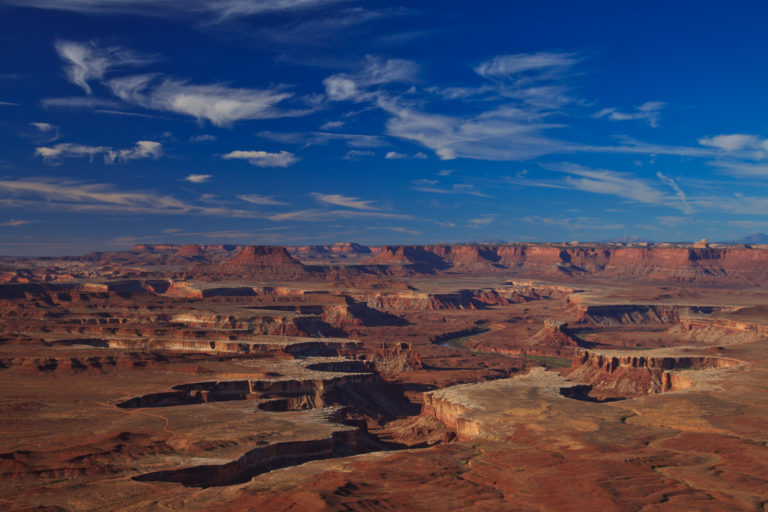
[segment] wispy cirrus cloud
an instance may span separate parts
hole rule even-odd
[[[443,194],[461,194],[470,195],[478,197],[492,197],[475,189],[475,186],[471,184],[453,184],[451,187],[439,186],[439,180],[431,180],[421,179],[414,181],[414,190],[430,193]]]
[[[423,234],[421,232],[416,230],[398,226],[386,226],[379,229],[381,229],[395,232],[404,234],[408,234],[416,236]]]
[[[497,214],[486,214],[477,217],[468,219],[468,222],[472,225],[478,227],[487,225],[492,223],[496,220]]]
[[[367,56],[365,66],[359,73],[351,74],[334,74],[323,81],[327,97],[333,101],[352,101],[357,102],[375,99],[377,92],[369,89],[373,86],[379,86],[393,82],[410,83],[414,81],[418,71],[418,66],[411,61],[396,59],[383,60],[372,56]]]
[[[172,17],[203,16],[207,19],[222,21],[233,18],[310,9],[341,2],[345,0],[0,0],[0,4],[45,9],[78,12],[93,14],[128,14],[152,17]]]
[[[78,158],[87,157],[91,162],[95,156],[101,154],[105,155],[112,149],[105,146],[92,146],[68,143],[61,143],[51,147],[37,147],[34,155],[42,157],[45,162],[51,164],[57,163],[60,158]]]
[[[635,107],[634,112],[621,112],[614,108],[604,108],[592,116],[598,118],[606,118],[613,121],[640,120],[645,120],[651,127],[658,127],[658,123],[661,111],[667,103],[655,101],[650,101]]]
[[[74,212],[87,212],[98,211],[129,214],[188,215],[205,215],[251,218],[256,215],[251,211],[222,207],[214,207],[186,201],[170,195],[148,191],[122,190],[111,184],[93,183],[64,179],[26,178],[22,179],[0,179],[0,204],[15,208],[39,210],[52,210]]]
[[[525,73],[550,74],[563,72],[576,64],[579,60],[576,54],[570,53],[542,52],[524,53],[497,56],[483,62],[474,68],[475,72],[486,78],[514,78]]]
[[[287,151],[282,151],[275,153],[259,150],[236,150],[221,156],[224,159],[239,159],[246,160],[252,165],[260,167],[287,167],[299,161],[298,157],[292,153]]]
[[[338,42],[339,37],[347,37],[351,34],[362,35],[362,31],[373,22],[407,14],[411,12],[406,9],[395,7],[390,7],[374,9],[365,7],[354,7],[336,9],[325,12],[321,11],[315,16],[299,20],[292,20],[286,23],[265,27],[255,33],[254,37],[281,45],[322,45],[332,42]]]
[[[369,218],[382,219],[387,219],[408,220],[414,218],[410,215],[375,211],[347,210],[304,209],[296,211],[284,212],[272,215],[267,218],[273,221],[293,221],[316,222],[344,219]]]
[[[38,142],[49,143],[59,139],[61,135],[60,127],[46,122],[31,122],[28,124],[37,130],[38,134]]]
[[[768,177],[768,163],[760,163],[737,161],[716,161],[710,163],[710,165],[719,168],[722,172],[736,176],[747,177]]]
[[[552,110],[573,101],[566,95],[567,87],[554,81],[561,78],[578,60],[573,54],[540,54],[501,55],[481,64],[474,69],[482,77],[491,82],[482,84],[473,92],[470,87],[462,87],[447,94],[448,89],[431,87],[421,90],[411,86],[416,80],[418,67],[410,61],[369,59],[360,72],[332,75],[324,80],[326,94],[331,101],[367,102],[389,114],[386,124],[387,135],[417,143],[433,151],[442,159],[467,158],[493,160],[520,160],[569,149],[573,144],[567,144],[544,135],[544,131],[565,126],[561,123],[544,122],[544,117]],[[490,106],[485,101],[478,104],[481,110],[459,116],[427,112],[424,99],[434,99],[436,95],[446,100],[461,101],[476,93],[494,101]],[[400,94],[394,94],[390,84],[407,84],[408,89],[400,88]],[[445,112],[441,105],[436,111]],[[422,98],[424,92],[429,94],[426,98]]]
[[[245,194],[241,195],[237,195],[238,199],[252,204],[268,206],[277,205],[284,205],[289,204],[275,199],[271,196],[267,196],[256,194]]]
[[[30,220],[16,219],[10,219],[10,220],[2,222],[0,222],[0,226],[12,227],[16,227],[28,224],[35,222],[35,221]]]
[[[46,122],[30,122],[29,124],[35,128],[39,131],[43,133],[49,133],[57,130],[58,127]]]
[[[680,201],[682,206],[681,208],[684,213],[689,214],[693,213],[692,209],[687,199],[687,195],[678,184],[674,179],[665,175],[660,172],[655,173],[659,179],[665,184],[669,186],[674,190],[676,195]]]
[[[427,155],[422,152],[418,152],[412,155],[407,154],[393,151],[390,151],[385,154],[385,159],[393,160],[410,159],[426,159]]]
[[[92,42],[88,43],[61,40],[57,40],[54,46],[56,51],[65,63],[64,69],[70,81],[83,89],[89,95],[93,93],[89,84],[90,80],[102,80],[107,72],[112,69],[131,66],[141,66],[151,62],[155,59],[140,56],[132,51],[119,47],[101,47]]]
[[[69,80],[82,88],[89,96],[82,98],[49,98],[42,101],[43,107],[106,108],[116,112],[121,107],[121,103],[106,99],[89,97],[92,93],[91,82],[96,81],[105,85],[110,92],[126,104],[147,109],[173,113],[195,117],[200,123],[207,121],[217,126],[231,126],[234,122],[245,120],[303,116],[313,111],[318,107],[307,104],[291,109],[279,108],[279,104],[295,95],[282,86],[275,86],[263,89],[235,87],[220,83],[208,84],[194,84],[164,76],[159,73],[147,73],[107,78],[109,72],[129,67],[138,67],[154,62],[156,58],[139,55],[131,50],[120,47],[102,47],[93,42],[59,41],[55,42],[55,49],[64,62],[64,70]]]
[[[763,139],[755,135],[747,134],[724,134],[711,137],[703,137],[698,140],[700,145],[711,147],[727,152],[733,152],[747,150],[768,151],[768,139]]]
[[[155,141],[143,141],[137,141],[135,147],[126,149],[115,149],[105,146],[92,146],[68,143],[62,143],[49,147],[37,147],[34,155],[42,157],[46,163],[54,164],[63,158],[80,158],[87,157],[91,162],[96,155],[103,155],[105,164],[111,164],[117,161],[124,163],[145,158],[159,159],[163,152],[162,144]]]
[[[312,109],[282,110],[276,106],[294,95],[283,88],[258,89],[234,88],[220,84],[197,85],[168,78],[161,79],[154,73],[116,78],[108,81],[107,85],[116,96],[127,103],[149,109],[176,113],[193,117],[201,122],[205,120],[217,126],[231,126],[235,121],[300,116],[310,113]]]
[[[643,180],[636,177],[632,174],[603,169],[593,169],[574,164],[563,164],[546,166],[546,169],[567,174],[563,181],[567,187],[583,191],[601,194],[613,195],[641,203],[654,204],[665,204],[669,202],[665,194]]]
[[[293,132],[283,132],[261,131],[256,134],[262,138],[288,144],[301,144],[304,148],[316,145],[325,145],[332,141],[343,141],[347,146],[355,148],[371,148],[380,147],[388,145],[384,138],[378,135],[347,133],[321,132],[311,132],[307,133]]]
[[[490,160],[523,160],[565,149],[566,144],[546,136],[542,132],[561,125],[511,116],[508,109],[499,109],[482,112],[474,116],[452,116],[422,112],[410,107],[395,99],[380,98],[377,105],[392,116],[386,123],[387,132],[392,136],[416,142],[434,151],[437,156],[444,160],[463,158]]]
[[[569,87],[566,80],[571,70],[581,59],[577,54],[558,52],[537,52],[497,56],[483,62],[473,69],[476,73],[494,84],[496,95],[513,100],[526,109],[536,111],[558,109],[574,101],[569,95]]]
[[[373,204],[373,201],[358,199],[360,198],[351,197],[338,194],[332,194],[312,193],[311,195],[318,201],[332,205],[361,210],[379,210],[379,208]]]
[[[569,232],[589,230],[617,230],[626,228],[624,223],[604,223],[601,219],[590,217],[568,217],[564,218],[556,217],[528,216],[519,220],[533,225],[540,226],[552,226],[557,227]]]

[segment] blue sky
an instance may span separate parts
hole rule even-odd
[[[368,244],[458,242],[491,240],[524,241],[605,240],[629,235],[652,240],[728,240],[768,229],[768,39],[765,35],[768,7],[764,2],[486,2],[366,2],[331,0],[0,0],[0,254],[72,254],[97,249],[118,250],[136,243],[200,243],[317,244],[351,241]]]

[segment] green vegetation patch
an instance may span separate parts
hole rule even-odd
[[[522,355],[523,359],[537,362],[548,368],[565,367],[571,366],[572,361],[568,358],[564,358],[552,356],[526,355]]]

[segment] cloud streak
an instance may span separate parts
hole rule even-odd
[[[272,196],[265,196],[257,194],[245,194],[243,195],[237,195],[238,199],[247,202],[258,205],[270,206],[275,205],[286,205],[287,203],[274,199]]]
[[[1,0],[2,4],[45,9],[77,12],[93,14],[128,14],[152,17],[184,17],[192,15],[222,21],[234,18],[311,9],[337,3],[344,0]]]
[[[329,194],[313,193],[311,194],[317,201],[336,206],[341,206],[347,208],[362,210],[369,210],[373,211],[380,209],[373,204],[373,201],[363,200],[353,197],[346,196],[338,194]]]
[[[244,217],[254,217],[253,212],[242,210],[219,207],[211,207],[187,202],[170,195],[165,195],[147,191],[131,191],[121,190],[110,184],[89,183],[64,179],[28,178],[24,179],[0,179],[0,204],[16,208],[24,208],[38,210],[61,210],[71,212],[85,212],[100,211],[113,213],[136,214],[185,215],[202,215]]]
[[[34,155],[42,157],[46,163],[55,164],[62,158],[80,158],[87,157],[91,162],[96,155],[103,155],[105,164],[112,164],[118,161],[123,163],[146,158],[159,159],[163,152],[162,144],[155,141],[138,141],[133,148],[123,149],[115,149],[105,146],[92,146],[68,143],[62,143],[49,147],[37,147]]]
[[[221,158],[229,160],[234,159],[241,159],[246,160],[252,165],[260,167],[287,167],[299,161],[299,158],[292,153],[285,151],[281,151],[277,153],[272,153],[260,150],[236,150],[221,156]]]
[[[273,221],[293,221],[316,222],[343,219],[370,218],[387,219],[408,220],[414,218],[410,215],[371,211],[349,210],[334,210],[312,209],[306,209],[297,211],[284,212],[272,215],[267,218]]]
[[[650,101],[636,107],[634,112],[621,112],[613,108],[605,108],[596,113],[593,117],[598,118],[606,118],[613,121],[642,120],[646,121],[651,127],[658,127],[658,123],[661,111],[666,104],[664,102]]]

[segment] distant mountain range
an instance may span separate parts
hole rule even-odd
[[[768,244],[768,234],[764,233],[754,233],[738,240],[734,240],[724,243],[740,244],[757,245],[764,244]]]

